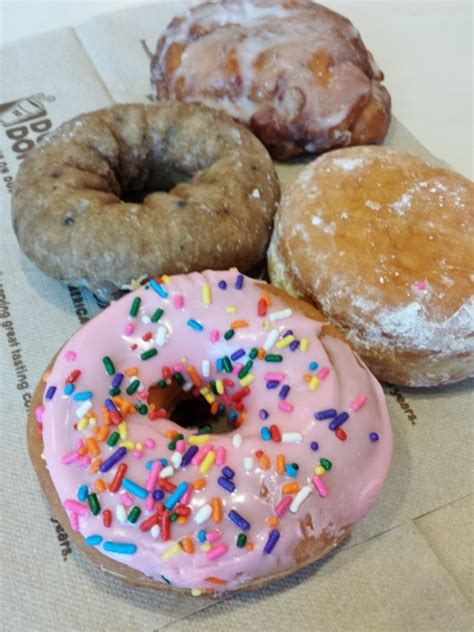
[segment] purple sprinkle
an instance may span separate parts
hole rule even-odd
[[[47,391],[45,397],[46,400],[51,400],[54,396],[57,389],[57,387],[55,386],[50,386]]]
[[[319,444],[315,441],[314,441],[310,443],[311,450],[316,451],[319,449]]]
[[[240,290],[242,289],[244,278],[242,274],[238,274],[236,280],[235,285],[235,289]]]
[[[127,451],[126,447],[121,447],[100,465],[100,472],[104,473],[108,471],[126,455]]]
[[[270,390],[277,388],[279,386],[280,382],[276,380],[270,380],[266,382],[266,387],[269,391]]]
[[[290,386],[288,385],[283,385],[279,393],[279,398],[282,400],[286,399],[286,398],[288,395],[290,390]]]
[[[245,351],[242,349],[238,349],[240,350],[235,351],[230,357],[232,361],[236,361],[240,358],[245,355]]]
[[[269,417],[269,415],[268,411],[264,409],[260,409],[259,414],[260,419],[265,420]]]
[[[119,412],[116,406],[112,400],[110,399],[106,399],[105,401],[105,405],[107,409],[111,412]]]
[[[113,379],[111,384],[112,388],[119,388],[123,380],[124,376],[124,374],[122,373],[116,373]]]
[[[333,431],[340,427],[342,425],[348,420],[349,416],[348,412],[343,412],[338,415],[331,421],[329,425],[329,429]]]
[[[294,341],[290,343],[289,348],[292,352],[293,351],[297,350],[300,344],[300,341],[296,340],[294,340]]]
[[[322,411],[316,412],[314,416],[316,420],[320,421],[333,418],[337,416],[337,411],[334,409],[328,409]]]
[[[283,334],[283,338],[284,338],[290,335],[293,335],[293,330],[290,329],[288,330]]]
[[[373,442],[375,442],[379,440],[379,435],[375,432],[373,432],[369,434],[369,439]]]
[[[226,478],[231,479],[235,476],[235,472],[230,467],[226,466],[224,466],[221,471],[222,473]]]
[[[219,477],[217,481],[219,485],[227,491],[231,493],[235,490],[235,485],[232,481],[225,477],[221,476],[222,477]]]
[[[228,515],[229,519],[237,525],[241,530],[246,531],[250,529],[250,525],[248,521],[244,518],[237,512],[235,510],[231,510]]]
[[[159,501],[161,501],[164,497],[164,491],[160,489],[156,489],[158,490],[154,490],[152,495],[154,500]]]
[[[218,282],[218,286],[221,290],[225,290],[227,288],[227,284],[226,281],[222,280]]]
[[[266,554],[270,554],[280,537],[280,532],[276,529],[272,529],[274,530],[271,530],[263,551]]]
[[[183,456],[181,463],[181,466],[188,466],[194,456],[198,451],[198,446],[194,445],[191,445]]]

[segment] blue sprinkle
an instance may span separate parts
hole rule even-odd
[[[319,366],[317,362],[313,361],[309,363],[308,367],[310,371],[314,371],[317,370],[318,366]]]
[[[123,458],[124,458],[127,452],[126,448],[122,446],[115,451],[109,458],[100,465],[99,469],[101,473],[106,473],[117,463]]]
[[[154,500],[157,501],[161,501],[164,497],[165,494],[163,490],[159,489],[155,490],[154,490],[152,495]]]
[[[316,451],[319,449],[319,444],[315,441],[314,441],[310,443],[311,450]]]
[[[85,391],[81,392],[78,392],[73,395],[73,400],[76,401],[83,401],[91,399],[93,397],[93,393],[90,391]]]
[[[331,419],[337,416],[337,411],[334,409],[328,409],[326,410],[320,411],[315,413],[314,416],[316,420],[321,421],[327,419]]]
[[[246,531],[250,529],[250,525],[247,520],[244,519],[239,513],[234,510],[231,510],[228,515],[228,518],[241,529],[244,531]]]
[[[235,410],[231,410],[228,414],[228,418],[231,422],[232,421],[238,418],[238,414]]]
[[[225,406],[224,404],[220,404],[218,408],[218,416],[220,416],[224,414],[225,412]]]
[[[238,349],[240,350],[235,351],[230,357],[232,361],[236,361],[245,355],[245,351],[242,349]]]
[[[289,346],[290,351],[294,351],[293,352],[297,350],[300,344],[300,341],[296,340],[295,340],[291,342]]]
[[[194,456],[198,451],[199,447],[195,445],[191,445],[188,449],[183,456],[181,463],[181,466],[183,467],[188,466]]]
[[[122,482],[122,486],[125,490],[138,497],[144,499],[148,496],[148,492],[143,488],[129,479],[125,477]]]
[[[194,319],[190,319],[187,321],[187,325],[191,328],[197,331],[201,331],[204,329],[203,325],[198,322]]]
[[[349,418],[349,414],[347,412],[343,412],[338,415],[331,421],[329,425],[329,429],[333,431],[335,430],[344,424]]]
[[[283,385],[279,393],[279,399],[284,400],[288,395],[290,390],[290,386],[288,385]]]
[[[57,389],[56,386],[50,386],[47,391],[45,397],[46,400],[52,400],[54,396]]]
[[[238,274],[235,283],[235,289],[240,290],[242,289],[244,281],[244,278],[242,274]]]
[[[273,529],[270,533],[267,541],[263,550],[264,554],[270,554],[278,541],[280,537],[280,533],[277,529]]]
[[[111,383],[112,388],[119,388],[124,378],[124,374],[122,373],[116,373]]]
[[[85,540],[85,544],[89,546],[96,546],[100,544],[103,540],[102,536],[98,535],[90,535],[92,536],[88,536]]]
[[[282,338],[284,338],[288,336],[293,335],[294,331],[290,329],[288,330],[283,334]]]
[[[216,372],[218,373],[222,372],[223,368],[223,362],[222,358],[218,358],[216,361]]]
[[[110,399],[106,399],[104,403],[105,403],[106,408],[111,412],[119,412],[116,406],[112,400]]]
[[[298,471],[292,464],[288,464],[288,462],[285,466],[285,470],[286,474],[292,478],[294,478],[298,475]]]
[[[159,460],[163,467],[166,467],[168,464],[168,460],[165,458],[160,458]]]
[[[260,419],[265,420],[269,417],[269,415],[268,411],[264,409],[260,409],[259,414]]]
[[[163,286],[158,283],[155,279],[151,279],[149,282],[150,287],[161,297],[163,298],[167,298],[168,297],[168,293],[163,287]]]
[[[188,488],[188,482],[181,482],[164,503],[166,509],[170,510],[174,509],[175,506],[182,497],[186,492]]]
[[[224,466],[221,471],[222,473],[226,478],[231,479],[235,476],[235,472],[230,467],[226,466]]]
[[[206,540],[206,533],[204,529],[200,529],[197,534],[197,538],[200,543],[204,543]]]
[[[226,281],[222,280],[218,282],[218,286],[221,290],[225,290],[227,288],[227,284]]]
[[[86,500],[88,493],[88,489],[87,485],[83,485],[81,486],[80,486],[77,492],[77,499],[82,502]]]
[[[75,389],[75,385],[70,383],[65,386],[64,391],[63,391],[65,395],[69,395],[73,393]]]
[[[137,549],[136,545],[132,543],[124,543],[118,542],[106,541],[103,546],[104,550],[108,552],[116,553],[121,554],[134,554]]]
[[[270,390],[277,388],[279,386],[280,382],[276,380],[270,380],[266,382],[266,387],[269,391]]]
[[[219,485],[227,491],[231,493],[235,490],[235,484],[230,480],[222,476],[220,477],[219,477],[217,481]]]
[[[261,429],[261,438],[265,441],[271,441],[272,437],[271,438],[271,433],[268,427],[267,426],[263,426]]]
[[[150,460],[146,462],[145,466],[146,470],[151,470],[152,467],[155,461],[154,460]]]
[[[369,439],[373,442],[375,442],[379,440],[379,435],[375,432],[373,432],[369,434]]]

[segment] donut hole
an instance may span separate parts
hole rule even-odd
[[[194,174],[176,169],[169,168],[165,169],[161,164],[159,169],[154,170],[143,187],[131,182],[127,183],[125,182],[121,183],[121,193],[120,198],[123,202],[137,204],[143,203],[148,196],[157,193],[169,193],[177,184],[191,182]]]

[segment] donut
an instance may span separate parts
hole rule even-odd
[[[73,542],[101,568],[140,586],[169,587],[199,595],[254,587],[294,571],[332,550],[370,510],[386,476],[392,451],[391,430],[382,388],[334,328],[328,326],[314,307],[289,297],[277,289],[232,270],[156,278],[110,305],[70,339],[56,357],[35,395],[28,426],[31,458],[55,515],[71,534]]]
[[[225,112],[252,130],[266,146],[274,158],[284,159],[306,153],[319,153],[330,148],[378,142],[385,137],[390,120],[390,95],[382,84],[383,74],[364,45],[359,33],[347,18],[309,0],[227,0],[222,2],[204,3],[173,19],[157,43],[156,53],[151,60],[151,83],[157,99],[172,98],[188,102],[199,102]]]
[[[341,149],[319,158],[306,167],[289,188],[279,208],[268,256],[271,281],[293,295],[309,299],[342,331],[377,377],[386,382],[408,387],[432,387],[462,380],[474,374],[473,225],[473,183],[448,169],[434,168],[421,159],[393,148],[373,146]]]
[[[279,185],[274,167],[266,150],[252,134],[228,118],[202,106],[169,102],[148,105],[134,104],[116,105],[80,116],[66,123],[32,150],[21,164],[14,186],[12,208],[13,226],[23,252],[45,273],[73,286],[86,287],[104,301],[109,301],[133,280],[160,274],[176,274],[209,268],[218,269],[235,266],[247,272],[263,258],[271,235],[273,216],[280,197]]]

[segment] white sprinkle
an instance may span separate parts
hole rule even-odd
[[[173,453],[170,458],[170,460],[174,468],[177,469],[181,466],[182,458],[182,454],[178,452],[173,452]]]
[[[277,341],[279,334],[278,330],[274,329],[269,332],[269,333],[263,345],[263,349],[266,351],[269,351]]]
[[[166,344],[167,332],[167,328],[164,326],[159,326],[156,331],[155,338],[155,342],[157,345],[162,347]]]
[[[381,206],[380,204],[374,201],[370,200],[366,200],[365,202],[365,206],[366,206],[372,210],[376,211],[380,210]]]
[[[146,314],[141,317],[142,323],[147,324],[149,324],[151,322],[151,318],[147,315]]]
[[[151,529],[150,532],[153,539],[155,539],[159,536],[160,532],[160,529],[158,525],[154,525]]]
[[[282,439],[281,439],[283,443],[295,443],[300,442],[304,439],[303,438],[302,434],[297,432],[286,432],[282,433]]]
[[[81,418],[91,409],[93,405],[91,400],[87,400],[83,402],[83,404],[77,409],[76,410],[76,415],[80,418]]]
[[[292,309],[288,308],[287,308],[278,312],[274,312],[268,316],[270,321],[275,321],[285,319],[291,317],[293,313]]]
[[[244,468],[246,471],[250,471],[253,469],[254,465],[254,461],[252,457],[245,457],[243,462]]]
[[[303,486],[300,490],[296,495],[293,500],[288,510],[292,513],[296,513],[302,504],[313,491],[310,486]]]
[[[168,465],[160,471],[159,476],[161,478],[167,478],[171,477],[174,473],[174,468],[170,465]]]
[[[194,386],[192,382],[188,381],[181,385],[181,389],[186,392],[190,391],[193,387]]]
[[[202,375],[205,377],[209,377],[210,373],[210,362],[207,360],[203,360],[202,365]]]
[[[261,193],[260,192],[257,188],[252,191],[252,197],[255,198],[259,199],[261,197]]]
[[[232,444],[234,448],[238,448],[241,446],[242,442],[242,438],[240,434],[235,434],[232,439]]]
[[[125,507],[122,505],[117,505],[116,510],[116,517],[118,521],[122,524],[126,523],[128,519],[128,516]]]
[[[196,514],[194,518],[195,523],[199,525],[205,522],[206,521],[211,517],[212,513],[212,508],[210,504],[206,504],[200,508]]]
[[[384,278],[382,275],[379,279],[379,282],[382,284],[384,284]]]

